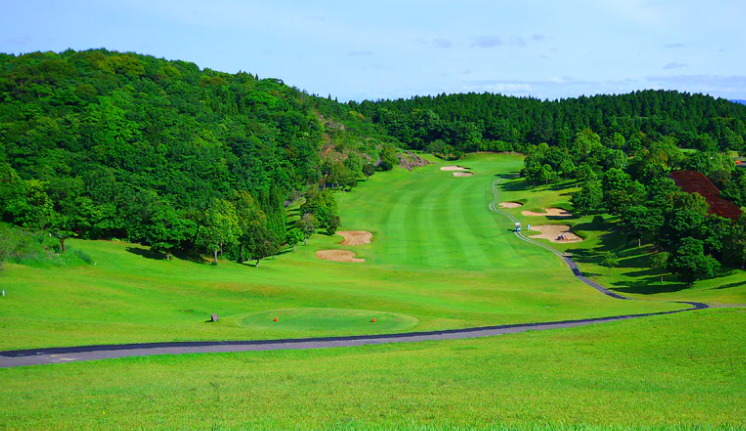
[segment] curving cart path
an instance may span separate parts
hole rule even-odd
[[[492,336],[523,332],[576,327],[643,317],[678,313],[709,308],[706,304],[694,302],[676,302],[691,307],[674,311],[561,321],[491,326],[462,329],[382,335],[373,335],[303,339],[248,341],[173,342],[50,348],[7,351],[0,351],[0,368],[118,358],[136,356],[163,355],[295,349],[318,349],[338,347],[351,347],[391,343],[403,343],[434,340],[450,340]],[[528,243],[545,249],[563,259],[578,279],[603,294],[619,300],[634,300],[611,291],[584,277],[575,262],[568,256],[547,245],[528,238],[520,232],[515,232],[518,238]],[[514,222],[518,221],[515,217],[496,208],[499,201],[498,179],[492,183],[494,199],[488,207],[496,213],[504,216]]]

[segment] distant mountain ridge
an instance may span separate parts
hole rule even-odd
[[[746,105],[746,100],[744,100],[732,99],[731,101],[735,103],[737,103],[741,104]]]

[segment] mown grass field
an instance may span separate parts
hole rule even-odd
[[[46,429],[51,430],[137,429],[158,430],[516,430],[746,430],[746,361],[746,310],[728,309],[647,318],[572,329],[518,334],[470,340],[303,351],[287,351],[150,357],[0,369],[0,428],[10,430]]]
[[[535,186],[527,184],[523,179],[506,179],[502,188],[503,201],[518,201],[525,205],[520,208],[504,210],[516,216],[525,224],[562,224],[572,226],[574,231],[585,239],[582,243],[553,243],[554,248],[571,253],[583,272],[601,284],[624,295],[641,299],[667,301],[699,301],[714,305],[739,304],[746,306],[746,271],[726,268],[717,278],[697,281],[691,288],[678,281],[670,274],[664,273],[663,284],[660,280],[661,272],[649,267],[649,258],[654,251],[648,241],[638,247],[636,238],[627,239],[616,227],[617,219],[603,214],[606,221],[602,226],[592,223],[593,216],[582,216],[569,218],[555,217],[529,217],[522,215],[522,211],[542,212],[543,208],[552,206],[572,210],[571,194],[579,190],[572,182]],[[611,275],[608,268],[601,266],[601,254],[608,251],[614,252],[619,258],[619,267],[612,268]]]
[[[498,175],[514,174],[523,166],[520,155],[478,154],[460,162],[474,171],[475,176],[461,179],[439,169],[445,164],[378,174],[349,193],[338,193],[343,230],[368,230],[374,233],[373,244],[355,247],[340,246],[341,237],[316,234],[307,245],[264,262],[259,268],[225,261],[216,266],[177,259],[171,262],[154,258],[140,246],[118,242],[69,241],[70,247],[82,250],[93,258],[95,265],[70,268],[37,268],[9,264],[1,281],[8,295],[0,300],[0,349],[157,341],[284,338],[458,328],[497,324],[560,320],[676,309],[679,305],[612,300],[576,280],[563,262],[544,250],[526,245],[513,236],[509,220],[490,211],[487,205],[493,198],[491,185]],[[332,262],[316,259],[315,250],[348,248],[367,260],[360,264]],[[505,199],[531,199],[531,194],[506,182]],[[206,323],[213,312],[221,316],[218,323]],[[375,325],[369,321],[378,315]]]
[[[46,269],[11,264],[1,280],[9,295],[0,300],[1,348],[204,339],[252,339],[396,332],[588,317],[668,310],[679,307],[660,300],[685,299],[727,303],[745,303],[741,273],[699,283],[693,288],[631,293],[654,301],[620,301],[607,298],[575,280],[565,265],[550,253],[516,240],[508,220],[488,210],[493,180],[501,178],[501,201],[521,201],[525,207],[511,210],[524,224],[567,223],[587,239],[583,243],[553,245],[570,250],[584,269],[602,282],[628,294],[619,283],[641,282],[658,275],[638,274],[642,249],[623,250],[622,238],[584,218],[523,217],[520,211],[569,206],[570,187],[527,187],[521,180],[504,177],[521,169],[519,156],[480,154],[459,162],[475,171],[473,178],[457,178],[435,166],[376,175],[350,193],[339,193],[343,230],[368,230],[374,232],[373,244],[355,247],[340,246],[341,237],[314,236],[307,246],[262,263],[260,269],[224,261],[217,267],[185,260],[159,261],[138,245],[113,242],[69,241],[95,259],[97,265]],[[733,308],[652,317],[572,329],[525,333],[480,339],[317,350],[162,356],[0,369],[0,429],[317,430],[746,430],[746,309]],[[368,260],[360,265],[317,260],[315,250],[348,249]],[[612,277],[595,263],[599,251],[615,250],[624,258]],[[222,317],[218,323],[205,322],[214,311]]]

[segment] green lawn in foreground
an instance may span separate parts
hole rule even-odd
[[[626,429],[746,429],[746,330],[746,310],[720,309],[602,324],[590,327],[519,334],[460,341],[430,342],[321,350],[167,356],[50,365],[0,370],[0,428],[11,430],[43,429],[47,430],[130,429],[209,430],[345,429],[349,430],[552,429]]]
[[[71,247],[85,251],[98,263],[94,266],[54,269],[9,265],[1,278],[8,295],[0,300],[0,349],[130,342],[221,339],[258,339],[377,333],[458,328],[498,324],[559,320],[672,310],[678,305],[612,300],[576,280],[564,263],[545,250],[525,244],[512,234],[509,220],[488,210],[492,197],[492,182],[501,175],[518,173],[523,159],[516,155],[478,154],[458,162],[473,169],[475,176],[461,179],[439,169],[447,164],[377,174],[350,193],[338,193],[343,229],[372,230],[373,244],[357,247],[340,246],[341,236],[314,235],[308,246],[263,262],[259,269],[224,261],[218,266],[177,259],[171,262],[149,258],[148,251],[136,245],[117,242],[69,241]],[[353,250],[368,261],[360,264],[323,261],[315,258],[315,251],[333,248]],[[370,319],[385,312],[399,320],[373,324]],[[507,189],[514,200],[531,195],[532,191]],[[206,323],[213,312],[220,315],[219,323]]]

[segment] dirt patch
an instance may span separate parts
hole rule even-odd
[[[498,205],[502,208],[506,208],[508,209],[513,208],[518,208],[523,206],[524,205],[516,202],[502,202]]]
[[[367,231],[338,231],[336,233],[344,238],[344,241],[340,243],[342,245],[357,246],[371,243],[373,234]]]
[[[453,172],[453,176],[456,177],[470,177],[474,175],[472,172]]]
[[[458,171],[468,171],[468,169],[458,166],[448,166],[446,167],[440,167],[441,171],[447,171],[451,172]]]
[[[342,250],[322,250],[316,252],[316,258],[339,262],[354,263],[361,263],[366,261],[364,259],[355,258],[356,253],[350,251]]]
[[[524,211],[521,213],[525,216],[541,216],[564,217],[573,217],[573,214],[571,212],[558,208],[544,208],[545,213],[539,213],[528,211]]]
[[[409,151],[405,151],[405,152],[398,154],[399,162],[399,166],[410,171],[415,167],[422,167],[430,164],[429,161]]]
[[[570,226],[564,225],[541,225],[537,226],[531,226],[531,231],[538,231],[542,234],[529,236],[533,238],[547,239],[551,242],[560,243],[570,243],[583,241],[583,239],[570,231]],[[564,233],[566,240],[559,240],[558,237]]]

